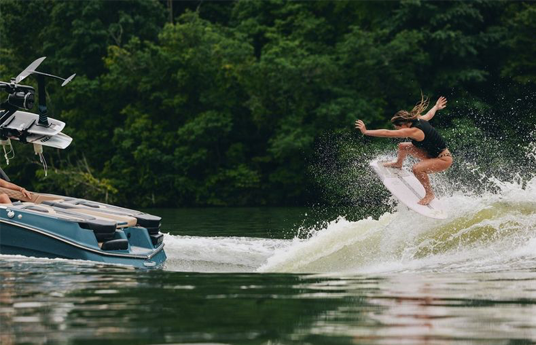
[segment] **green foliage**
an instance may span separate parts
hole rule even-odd
[[[105,178],[99,178],[95,177],[90,168],[85,157],[79,162],[77,166],[68,166],[62,169],[54,169],[48,173],[48,177],[44,179],[44,172],[39,170],[36,175],[42,178],[38,188],[43,189],[52,186],[56,188],[60,188],[65,195],[75,195],[82,198],[102,200],[107,203],[111,203],[115,201],[118,190],[112,185],[111,181]]]
[[[510,34],[505,43],[510,52],[502,72],[503,77],[510,77],[516,81],[523,85],[530,84],[534,85],[536,82],[536,62],[534,58],[536,54],[536,38],[534,34],[536,31],[536,3],[524,4],[515,5],[516,9],[512,8],[510,15],[512,16],[507,23]]]

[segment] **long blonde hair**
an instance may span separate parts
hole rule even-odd
[[[421,91],[421,99],[413,108],[410,112],[403,110],[398,111],[391,119],[391,122],[395,124],[398,123],[404,123],[411,122],[415,120],[428,108],[429,104],[429,98],[424,96]]]

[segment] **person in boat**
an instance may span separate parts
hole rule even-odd
[[[0,178],[0,187],[16,191],[22,193],[22,195],[26,198],[31,199],[31,193],[29,192],[24,188]],[[11,204],[11,201],[9,197],[6,193],[1,193],[0,191],[0,204]]]
[[[386,166],[401,169],[405,159],[408,154],[420,160],[412,168],[414,174],[425,188],[425,196],[418,203],[422,205],[428,205],[435,197],[433,190],[431,186],[428,174],[447,170],[453,164],[453,158],[444,140],[441,136],[428,122],[435,116],[436,112],[445,108],[447,104],[446,97],[440,97],[434,106],[425,115],[421,115],[428,107],[428,99],[422,97],[420,102],[409,112],[404,110],[399,111],[392,117],[391,121],[396,130],[379,129],[377,130],[368,130],[362,120],[357,120],[355,124],[356,128],[360,130],[362,134],[369,136],[395,138],[410,138],[412,142],[403,142],[398,145],[398,156],[396,161],[383,164]]]

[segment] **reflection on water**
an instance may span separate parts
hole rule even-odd
[[[499,273],[445,274],[406,274],[367,276],[362,275],[334,276],[329,275],[186,273],[162,271],[145,271],[56,260],[32,260],[4,257],[0,264],[0,340],[3,345],[20,344],[90,344],[99,338],[99,344],[184,344],[188,343],[257,344],[416,344],[514,344],[532,344],[536,339],[536,272],[528,271]]]

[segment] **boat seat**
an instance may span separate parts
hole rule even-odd
[[[112,220],[117,222],[119,228],[135,226],[137,223],[137,219],[130,216],[107,212],[106,210],[102,210],[98,208],[90,208],[80,205],[80,206],[71,204],[73,203],[64,202],[48,201],[44,201],[43,204],[63,209],[67,212],[78,214],[84,214],[94,216],[100,218]]]
[[[47,201],[43,203],[52,207],[62,214],[66,214],[74,216],[97,219],[112,221],[116,223],[117,228],[122,228],[126,227],[135,226],[136,222],[136,219],[132,217],[117,215],[110,214],[80,207],[73,207],[60,202]]]
[[[113,206],[108,207],[107,205],[80,199],[58,196],[59,195],[33,193],[32,203],[36,206],[32,210],[52,214],[60,213],[66,218],[76,217],[85,219],[89,216],[99,219],[113,221],[115,222],[117,228],[121,228],[139,226],[146,228],[150,235],[158,235],[161,227],[161,217],[134,211],[136,213],[126,213],[132,211]],[[4,192],[13,198],[24,201],[28,200],[19,192],[0,187],[0,192]],[[38,207],[44,207],[45,209]]]
[[[17,208],[45,213],[55,215],[56,211],[51,207],[42,205],[36,205],[33,203],[23,203],[22,206],[18,207]]]
[[[72,209],[77,213],[81,213],[101,218],[115,221],[120,228],[127,227],[135,226],[137,222],[136,223],[136,218],[125,216],[111,214],[100,212],[96,210],[93,210],[81,208]]]
[[[13,209],[21,209],[40,212],[44,213],[48,213],[49,215],[53,215],[59,218],[78,221],[91,221],[99,219],[109,221],[109,218],[104,218],[82,213],[71,212],[67,212],[54,206],[49,206],[41,204],[39,205],[30,202],[26,202],[22,203],[21,202],[13,204]]]
[[[114,238],[116,230],[116,223],[105,220],[94,219],[86,221],[82,222],[79,222],[79,226],[85,229],[92,230],[94,233],[98,242],[103,242],[111,240]]]
[[[16,202],[11,205],[11,209],[18,210],[27,210],[31,211],[44,213],[50,216],[54,216],[56,218],[61,219],[78,222],[90,220],[95,219],[95,217],[90,217],[82,215],[77,216],[72,214],[66,214],[53,208],[53,207],[42,205],[37,205],[33,203],[29,202]]]
[[[147,229],[150,234],[158,234],[161,226],[161,217],[143,213],[114,206],[86,200],[56,195],[52,194],[32,193],[32,199],[25,198],[20,192],[9,189],[0,187],[0,193],[5,193],[12,199],[23,201],[29,201],[39,205],[45,205],[67,209],[74,208],[77,213],[81,213],[90,214],[97,217],[114,220],[118,223],[118,227],[128,227],[138,225]]]
[[[127,250],[129,245],[128,240],[124,239],[114,239],[102,243],[101,245],[101,249],[104,250]]]
[[[66,212],[62,210],[55,210],[53,207],[44,205],[37,205],[33,203],[20,203],[12,206],[15,209],[26,210],[45,213],[49,215],[52,215],[57,218],[77,222],[80,227],[85,229],[92,230],[96,237],[98,242],[108,241],[113,239],[117,228],[117,224],[116,222],[106,218],[101,218],[90,215],[78,214]]]

